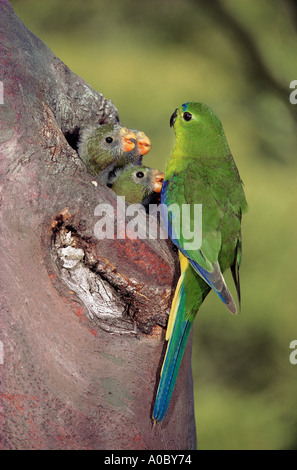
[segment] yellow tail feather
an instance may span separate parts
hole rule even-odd
[[[179,258],[180,262],[181,274],[178,281],[173,299],[169,316],[167,328],[166,333],[166,339],[168,342],[171,336],[176,317],[177,311],[178,311],[179,299],[179,295],[181,287],[185,274],[185,272],[189,264],[189,262],[187,258],[179,251]]]

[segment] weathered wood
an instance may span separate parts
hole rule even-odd
[[[0,79],[3,84],[3,102],[0,106],[0,304],[1,308],[0,339],[4,352],[4,359],[0,365],[1,382],[0,387],[0,449],[193,449],[196,444],[190,359],[191,345],[187,349],[174,394],[165,421],[153,429],[151,419],[152,406],[164,350],[164,332],[176,277],[176,255],[166,240],[98,240],[93,233],[97,219],[93,212],[99,203],[109,203],[117,212],[116,195],[109,189],[101,186],[86,170],[75,150],[79,130],[90,123],[115,121],[119,119],[116,107],[73,73],[37,38],[24,26],[6,0],[0,0]]]

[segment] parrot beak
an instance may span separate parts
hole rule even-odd
[[[147,154],[151,149],[151,143],[149,139],[144,133],[144,132],[141,131],[136,134],[137,142],[137,146],[141,155],[143,156]]]
[[[177,115],[178,108],[176,108],[170,119],[170,127],[172,127],[174,125]]]
[[[157,174],[158,175],[154,177],[153,184],[153,191],[160,194],[162,186],[164,179],[164,173],[161,172]]]
[[[136,137],[134,133],[126,128],[122,128],[120,132],[120,133],[123,137],[123,147],[125,152],[129,152],[135,148],[136,142]]]
[[[125,137],[124,140],[124,148],[125,152],[129,152],[135,148],[136,144],[136,140],[134,139],[129,138]]]

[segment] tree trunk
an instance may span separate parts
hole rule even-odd
[[[164,352],[164,332],[177,275],[176,255],[167,240],[96,239],[94,229],[97,219],[94,210],[99,203],[109,203],[117,214],[117,198],[111,189],[102,186],[89,174],[75,151],[79,130],[91,123],[118,121],[118,112],[114,105],[73,73],[37,38],[24,26],[6,0],[0,0],[1,63],[0,78],[4,90],[0,104],[0,219],[0,248],[1,252],[0,289],[1,314],[0,325],[0,380],[0,449],[193,449],[196,445],[191,368],[190,364],[191,344],[187,349],[173,396],[164,422],[152,428],[151,414]]]

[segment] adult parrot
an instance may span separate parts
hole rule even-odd
[[[162,421],[166,413],[173,391],[186,344],[197,312],[209,291],[214,290],[220,299],[234,315],[237,311],[236,305],[223,277],[223,272],[231,267],[240,306],[240,294],[239,271],[241,260],[241,217],[247,206],[242,183],[235,163],[231,153],[220,121],[211,109],[204,104],[190,101],[177,108],[171,116],[170,123],[175,132],[175,142],[171,155],[167,164],[161,193],[162,213],[170,237],[179,250],[180,266],[181,272],[172,303],[166,334],[167,346],[153,412],[153,423]],[[195,234],[194,230],[196,226],[193,217],[195,204],[202,204],[202,235],[200,243],[193,242]],[[185,207],[189,207],[191,211],[185,212]]]
[[[126,202],[135,204],[136,203],[141,203],[148,211],[149,204],[158,204],[160,201],[160,194],[164,176],[164,174],[158,170],[143,166],[138,166],[133,164],[129,164],[126,166],[115,170],[114,175],[108,184],[118,195],[125,196]]]
[[[86,165],[88,169],[94,176],[98,176],[100,181],[104,184],[107,184],[109,178],[116,167],[120,167],[132,162],[140,164],[142,160],[142,156],[149,152],[151,146],[149,140],[142,131],[136,131],[138,136],[132,131],[118,124],[110,123],[84,129],[81,133],[78,148],[79,156]]]

